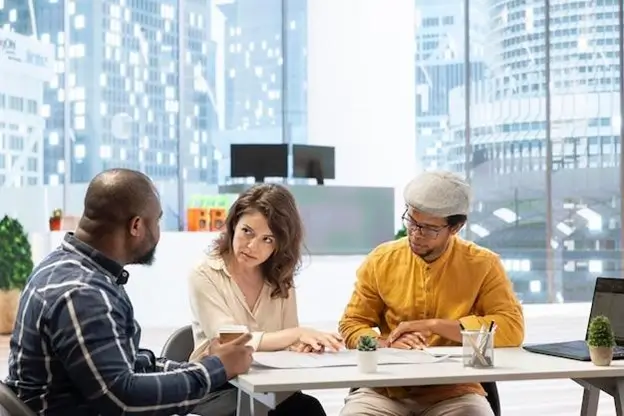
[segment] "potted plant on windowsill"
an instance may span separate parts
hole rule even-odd
[[[377,341],[374,337],[368,336],[363,336],[359,338],[357,346],[357,361],[358,369],[363,373],[374,373],[377,371],[378,359],[378,350],[377,352],[378,345]]]
[[[587,343],[592,363],[597,366],[609,366],[613,358],[613,349],[615,345],[615,338],[609,318],[601,315],[594,317],[590,322]]]
[[[5,216],[0,222],[0,335],[9,334],[13,331],[15,322],[20,295],[33,268],[31,246],[27,236],[20,222],[16,219]]]
[[[61,228],[61,223],[63,214],[61,209],[55,209],[52,215],[49,219],[49,230],[52,231],[59,231]]]
[[[407,236],[407,231],[405,227],[404,226],[396,232],[395,236],[395,240],[402,238]]]

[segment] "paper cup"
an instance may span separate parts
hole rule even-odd
[[[230,342],[238,338],[244,334],[248,332],[248,328],[243,325],[227,325],[219,328],[219,343],[225,343]]]

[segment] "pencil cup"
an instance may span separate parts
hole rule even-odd
[[[490,368],[494,367],[494,332],[482,331],[474,331],[466,330],[461,332],[462,336],[463,358],[463,363],[464,367],[483,368]]]

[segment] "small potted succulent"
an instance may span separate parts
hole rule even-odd
[[[377,340],[373,337],[369,336],[363,336],[359,338],[357,346],[357,363],[359,370],[363,373],[374,373],[377,371],[378,359],[378,354],[377,350],[378,346]]]
[[[613,358],[613,351],[615,344],[615,338],[609,318],[601,315],[594,317],[590,322],[587,343],[592,363],[597,366],[609,366]]]
[[[49,219],[49,230],[52,231],[59,231],[61,228],[61,223],[63,214],[61,209],[55,209],[52,214],[52,215]]]

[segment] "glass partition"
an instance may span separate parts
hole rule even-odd
[[[448,169],[465,176],[473,185],[475,199],[464,236],[500,254],[522,302],[568,302],[589,300],[596,276],[620,276],[622,272],[622,110],[622,1],[573,2],[560,0],[443,0],[439,1],[267,0],[155,1],[105,0],[100,2],[0,0],[0,38],[3,79],[14,80],[0,87],[0,212],[19,217],[30,232],[47,231],[48,218],[57,207],[67,215],[79,215],[86,183],[100,170],[115,167],[139,169],[156,180],[165,206],[165,230],[185,230],[187,208],[218,193],[217,185],[231,184],[229,144],[237,143],[325,144],[336,148],[336,178],[327,185],[395,186],[397,212],[400,208],[402,187],[417,170]]]

